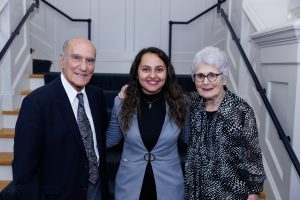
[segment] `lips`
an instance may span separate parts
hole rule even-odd
[[[76,75],[82,77],[87,77],[89,75],[78,73],[73,73]]]
[[[209,91],[213,90],[213,88],[200,88],[204,91]]]
[[[160,82],[158,81],[148,81],[146,82],[150,85],[156,85]]]

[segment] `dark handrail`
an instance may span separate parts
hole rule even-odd
[[[39,0],[35,0],[35,4],[36,8],[39,8]]]
[[[90,19],[75,19],[64,13],[64,12],[57,8],[56,7],[45,0],[40,0],[50,7],[68,19],[75,22],[87,22],[88,24],[88,39],[91,40],[91,21],[93,21],[89,18]]]
[[[31,5],[15,29],[12,33],[10,37],[4,46],[0,53],[0,62],[4,56],[6,52],[9,48],[13,41],[15,37],[19,34],[21,29],[23,25],[26,21],[29,16],[34,10],[34,8],[38,8],[39,6],[39,0],[36,0],[36,2],[31,4]]]
[[[200,17],[213,9],[218,6],[220,5],[218,3],[210,7],[201,13],[191,19],[187,21],[169,21],[169,45],[168,50],[170,60],[172,55],[172,51],[171,53],[172,46],[172,32],[173,24],[188,24],[192,22]],[[221,0],[221,3],[223,3],[227,0]]]
[[[226,14],[222,8],[220,6],[220,0],[219,0],[218,5],[218,11],[224,19],[229,29],[233,39],[235,42],[247,67],[256,87],[256,88],[260,95],[266,107],[275,126],[279,135],[280,139],[282,140],[285,147],[292,161],[299,176],[300,178],[300,164],[298,159],[294,151],[289,142],[289,140],[286,135],[274,111],[267,97],[266,96],[264,91],[252,67],[245,53],[233,28],[230,23]]]
[[[10,37],[4,46],[0,53],[0,61],[1,61],[7,51],[17,35],[19,34],[22,27],[30,15],[34,10],[34,8],[39,8],[39,0],[35,0],[35,3],[32,3],[28,10],[27,10],[25,14],[15,29],[12,33]],[[87,22],[88,24],[88,39],[91,40],[91,19],[74,19],[67,15],[65,13],[58,9],[56,7],[44,0],[40,0],[42,1],[49,6],[67,18],[72,21],[83,22]]]

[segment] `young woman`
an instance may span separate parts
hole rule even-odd
[[[107,133],[107,148],[118,144],[124,137],[124,143],[122,156],[115,183],[115,200],[133,199],[166,200],[166,199],[181,200],[184,198],[184,181],[177,146],[177,140],[184,127],[186,112],[186,101],[183,93],[176,81],[174,69],[167,55],[161,50],[154,47],[150,47],[142,50],[137,54],[132,64],[130,71],[130,81],[125,92],[126,98],[122,100],[118,97],[115,98],[110,124]],[[182,134],[183,138],[187,138],[186,135]]]

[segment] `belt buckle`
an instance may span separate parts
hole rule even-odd
[[[147,161],[154,161],[155,159],[155,155],[152,153],[147,153],[144,155],[144,159]]]

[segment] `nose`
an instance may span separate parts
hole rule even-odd
[[[151,78],[155,78],[156,77],[156,73],[155,70],[151,70],[150,75]]]
[[[208,79],[207,75],[206,77],[204,77],[203,83],[205,84],[209,84],[210,82]]]
[[[87,66],[86,59],[82,59],[80,64],[80,68],[82,71],[86,71],[87,70]]]

